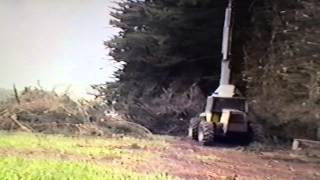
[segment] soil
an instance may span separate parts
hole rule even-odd
[[[158,160],[148,164],[145,168],[149,169],[152,168],[169,172],[171,174],[188,179],[225,179],[248,180],[263,180],[267,179],[274,180],[278,180],[282,179],[289,180],[320,179],[320,161],[307,162],[309,160],[303,160],[297,156],[293,156],[294,152],[282,150],[267,152],[252,152],[244,151],[244,147],[238,146],[231,146],[224,144],[212,147],[204,147],[189,139],[180,139],[182,140],[173,141],[172,148],[163,153]]]

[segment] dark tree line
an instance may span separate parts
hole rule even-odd
[[[247,88],[247,97],[250,97],[252,101],[252,109],[260,120],[265,125],[265,129],[270,131],[271,136],[277,137],[284,137],[288,139],[295,138],[315,138],[317,133],[317,127],[320,131],[320,34],[320,1],[314,0],[265,0],[264,3],[254,9],[253,19],[254,27],[251,39],[246,48],[247,55],[246,64],[246,75],[248,79]]]
[[[124,68],[119,70],[115,74],[118,82],[99,87],[103,92],[108,91],[104,88],[112,89],[113,93],[107,95],[110,102],[116,100],[115,108],[123,111],[132,119],[154,130],[177,131],[169,123],[175,124],[179,121],[184,127],[188,118],[201,111],[205,102],[204,97],[216,88],[220,68],[221,50],[221,37],[224,18],[224,12],[228,1],[220,0],[216,1],[206,0],[157,0],[141,1],[129,0],[118,4],[120,5],[111,14],[115,19],[110,23],[122,30],[120,34],[104,44],[111,49],[110,55],[118,62],[125,62]]]
[[[114,73],[118,81],[96,87],[104,98],[116,109],[127,115],[128,119],[139,123],[157,133],[180,133],[186,126],[189,118],[201,112],[205,103],[205,97],[217,87],[220,69],[222,30],[224,18],[224,11],[227,4],[226,0],[127,0],[119,4],[111,15],[115,18],[111,23],[122,30],[120,34],[104,44],[111,50],[110,55],[118,62],[124,62],[124,68]],[[263,0],[245,1],[237,0],[235,4],[236,9],[235,30],[233,37],[233,50],[232,78],[234,82],[248,99],[256,118],[260,119],[263,124],[270,124],[264,129],[271,129],[270,133],[278,135],[275,131],[281,132],[279,136],[298,137],[302,134],[310,137],[314,137],[315,127],[319,120],[319,91],[320,87],[319,74],[319,14],[320,8],[318,0]],[[313,130],[306,132],[298,131],[298,127],[309,127]],[[298,125],[294,122],[303,122]]]

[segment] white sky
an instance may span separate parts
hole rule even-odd
[[[72,86],[71,90],[77,94],[84,95],[90,84],[101,83],[112,80],[111,79],[115,64],[105,59],[111,59],[107,55],[107,51],[103,45],[103,41],[111,38],[118,31],[109,26],[109,13],[113,0],[0,0],[0,87],[7,88],[11,88],[14,82],[21,90],[24,86],[35,85],[38,79],[47,90],[56,86],[63,88],[71,84]]]

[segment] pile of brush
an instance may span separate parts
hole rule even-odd
[[[10,99],[0,105],[0,129],[10,131],[21,131],[56,134],[79,135],[96,135],[100,136],[107,135],[111,135],[117,133],[127,134],[140,136],[144,136],[150,132],[143,127],[135,126],[121,118],[120,115],[113,115],[107,114],[107,107],[103,105],[103,103],[95,101],[76,101],[72,99],[67,95],[59,95],[54,92],[50,92],[36,88],[25,88],[20,94],[16,93],[15,99]]]

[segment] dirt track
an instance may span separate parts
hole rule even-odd
[[[191,140],[187,139],[172,141],[172,147],[170,148],[159,157],[158,161],[155,161],[147,165],[146,169],[160,169],[174,175],[188,179],[220,179],[255,180],[259,179],[263,180],[267,179],[278,180],[282,179],[295,180],[299,180],[320,179],[320,162],[305,162],[298,158],[293,156],[292,152],[286,151],[252,153],[254,152],[245,152],[242,147],[202,147]]]

